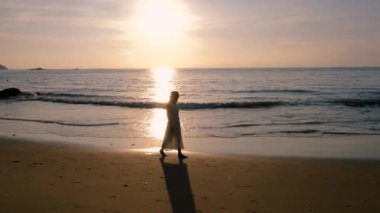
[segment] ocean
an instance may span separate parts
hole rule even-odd
[[[179,104],[182,129],[184,138],[231,138],[278,137],[333,137],[341,135],[380,135],[380,68],[254,68],[182,69],[159,68],[155,69],[90,69],[68,70],[0,70],[0,90],[11,87],[19,88],[23,93],[15,97],[0,100],[0,134],[56,135],[66,137],[115,138],[153,138],[159,140],[163,137],[166,121],[164,104],[168,99],[170,91],[177,90],[180,94]]]

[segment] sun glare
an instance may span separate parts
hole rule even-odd
[[[150,136],[151,136],[157,139],[163,139],[165,131],[167,119],[165,110],[161,109],[154,109],[151,116],[150,124],[148,128],[148,129]]]
[[[154,92],[154,96],[153,98],[155,102],[167,102],[169,97],[169,94],[172,89],[172,81],[174,70],[175,69],[169,68],[156,68],[151,70],[152,73],[154,78],[154,89],[153,94]]]
[[[156,102],[164,103],[168,101],[170,95],[170,91],[173,90],[173,85],[172,81],[175,70],[171,68],[156,68],[151,70],[154,81],[153,95],[153,100]],[[167,120],[166,113],[164,109],[154,109],[151,116],[150,123],[148,130],[151,136],[157,139],[161,139],[163,138]]]
[[[125,23],[125,36],[129,42],[128,49],[125,50],[128,60],[132,61],[137,64],[144,64],[145,67],[170,66],[183,66],[189,58],[194,58],[192,54],[199,46],[192,34],[193,30],[197,28],[200,19],[191,10],[191,2],[184,0],[136,0],[128,20]]]
[[[184,4],[179,0],[140,0],[137,5],[137,12],[136,16],[138,28],[145,38],[153,39],[155,41],[167,39],[172,39],[178,36],[182,33],[189,29],[191,24],[191,17],[188,12]]]

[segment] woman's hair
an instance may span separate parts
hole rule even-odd
[[[175,97],[173,96],[179,97],[179,92],[177,91],[173,91],[171,92],[171,96]]]

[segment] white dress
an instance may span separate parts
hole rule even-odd
[[[182,149],[184,148],[182,138],[181,132],[181,128],[179,116],[179,109],[177,105],[178,104],[168,104],[167,107],[167,116],[168,120],[164,138],[163,141],[162,148],[167,150],[170,149],[178,149],[178,148]]]

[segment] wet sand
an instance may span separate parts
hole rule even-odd
[[[380,161],[370,160],[348,160],[260,157],[245,155],[212,155],[188,153],[190,158],[180,162],[174,153],[170,153],[163,161],[158,154],[147,154],[140,152],[90,149],[86,146],[78,146],[55,143],[47,144],[31,142],[19,139],[0,138],[0,212],[172,212],[244,212],[380,212]]]

